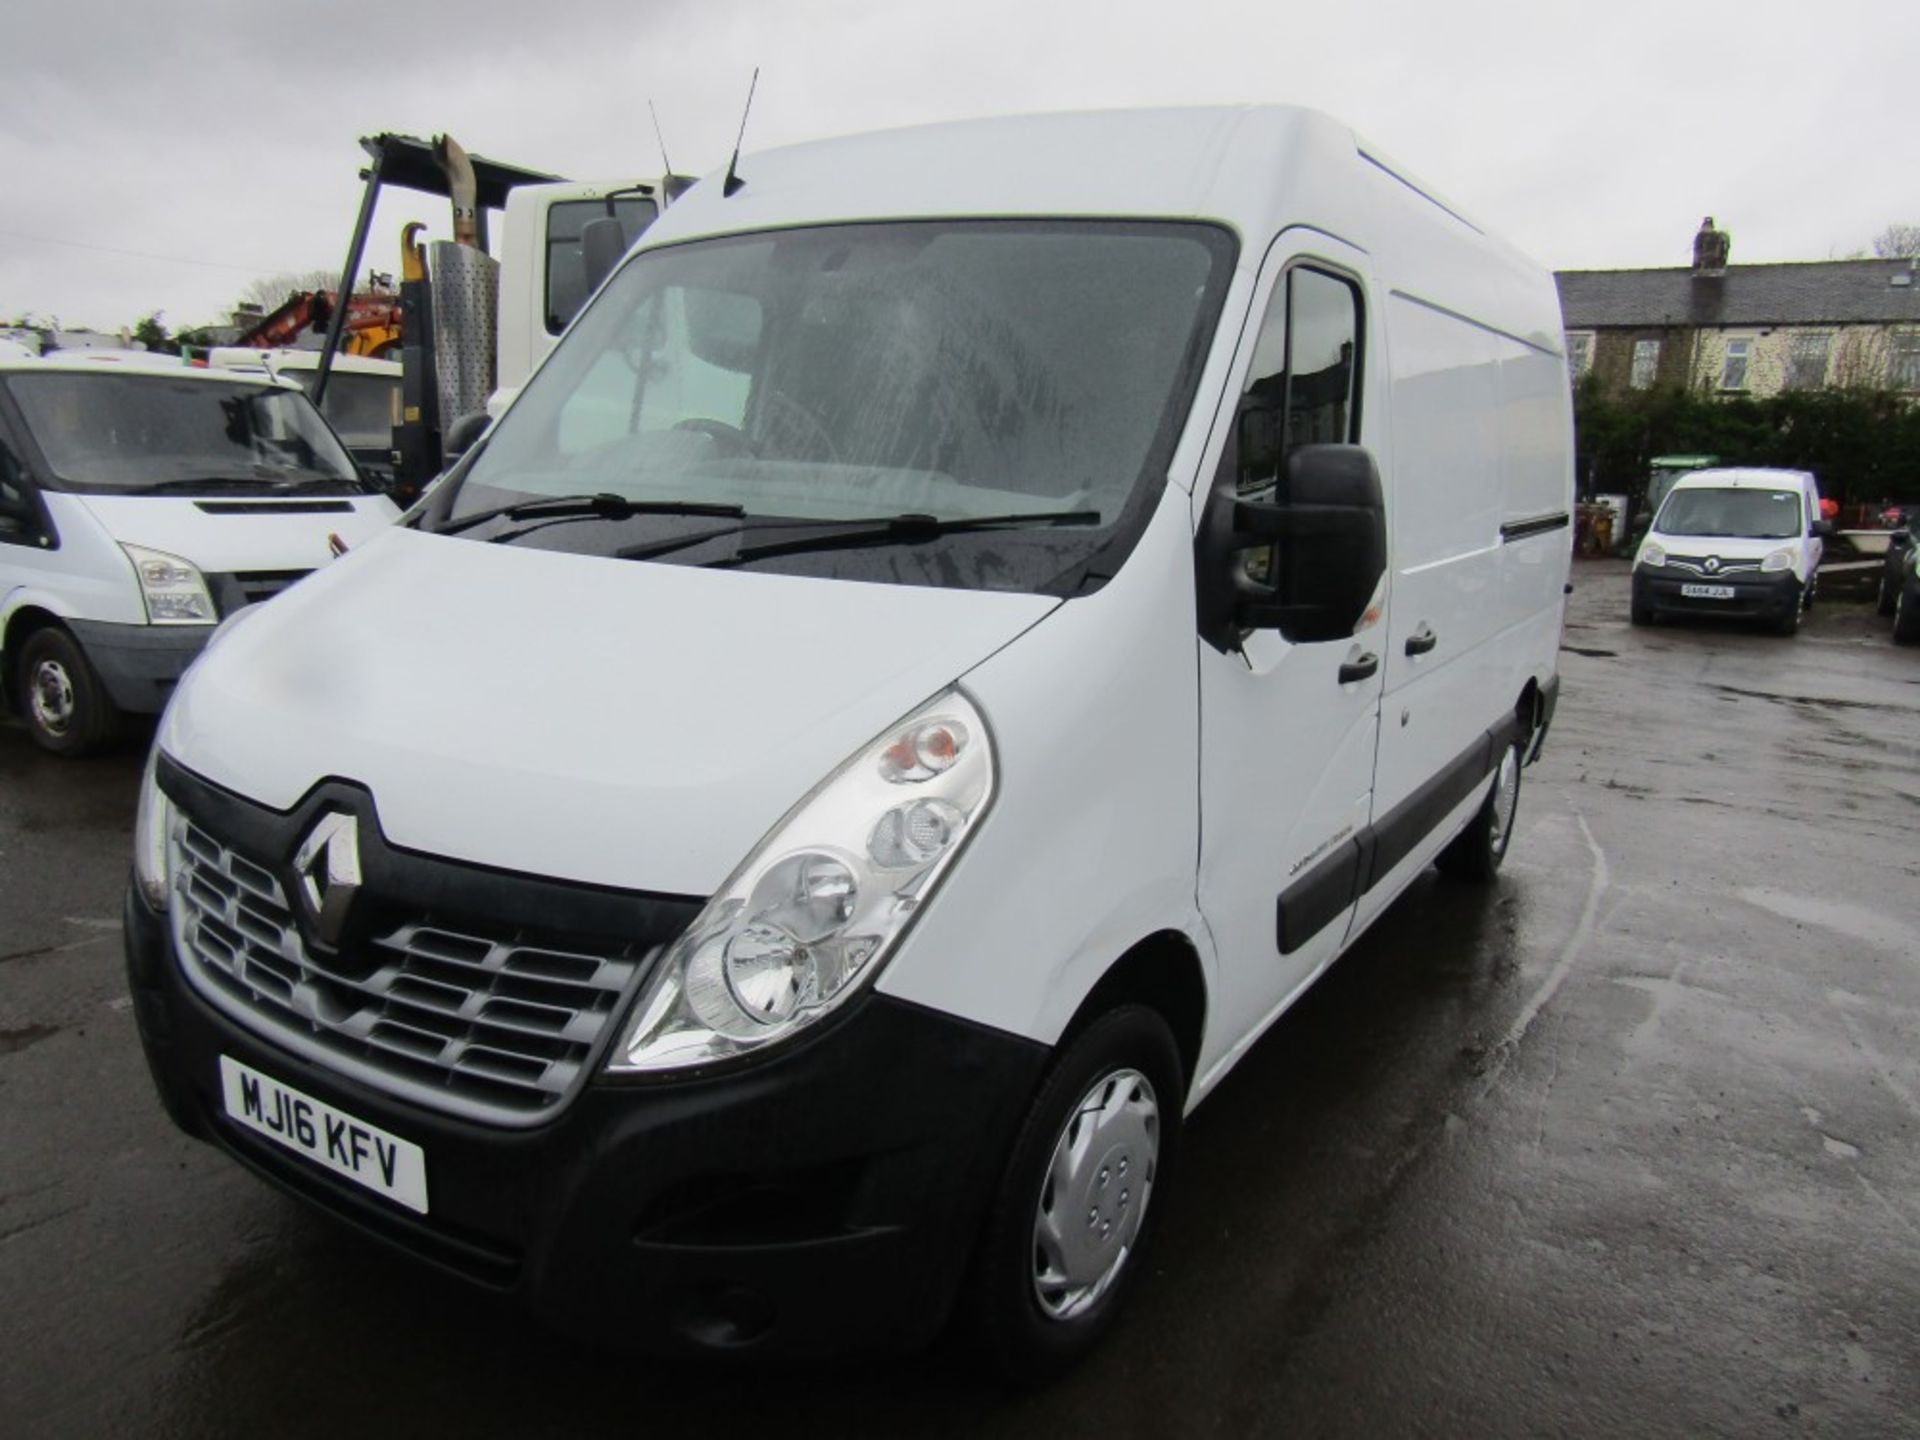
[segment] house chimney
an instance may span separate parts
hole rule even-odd
[[[1692,271],[1696,277],[1723,275],[1726,268],[1730,252],[1730,234],[1715,228],[1713,218],[1709,216],[1704,218],[1694,238]]]

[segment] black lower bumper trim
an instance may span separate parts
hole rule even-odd
[[[1802,584],[1790,571],[1764,577],[1744,576],[1725,578],[1684,574],[1666,575],[1641,568],[1634,571],[1632,601],[1635,610],[1666,615],[1685,614],[1740,619],[1784,619],[1802,604]],[[1730,596],[1714,598],[1684,594],[1683,586],[1711,586],[1733,592]]]
[[[203,1002],[182,980],[162,921],[131,893],[125,910],[129,979],[143,1044],[166,1110],[188,1132],[217,1144],[274,1184],[310,1200],[380,1240],[478,1284],[513,1294],[550,1325],[605,1345],[644,1350],[768,1348],[800,1353],[908,1347],[930,1340],[946,1320],[988,1199],[1049,1054],[1046,1046],[870,992],[845,1017],[756,1064],[706,1078],[638,1083],[596,1080],[549,1124],[532,1130],[491,1127],[420,1109],[267,1045]],[[423,1148],[432,1210],[421,1218],[226,1119],[219,1076],[222,1054]]]
[[[181,675],[204,648],[214,628],[209,625],[157,626],[117,624],[74,620],[67,623],[117,708],[134,713],[156,713],[163,709]]]

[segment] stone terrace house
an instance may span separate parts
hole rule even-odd
[[[1575,381],[1591,371],[1609,391],[1673,384],[1713,393],[1763,396],[1789,388],[1860,385],[1884,386],[1920,394],[1920,262],[1879,259],[1728,265],[1729,238],[1707,218],[1695,238],[1693,266],[1655,269],[1559,272],[1556,276],[1563,308],[1569,367]]]

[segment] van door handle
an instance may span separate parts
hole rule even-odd
[[[1431,652],[1437,645],[1437,636],[1426,622],[1422,622],[1416,631],[1409,635],[1405,643],[1405,652],[1409,657]]]
[[[1342,663],[1338,673],[1338,682],[1343,685],[1368,678],[1376,674],[1379,669],[1379,660],[1377,655],[1372,652],[1365,652]]]

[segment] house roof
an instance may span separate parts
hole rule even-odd
[[[1695,276],[1689,268],[1557,272],[1556,277],[1567,329],[1630,327],[1920,323],[1920,277],[1909,260],[1871,260],[1733,265],[1717,276]],[[1893,284],[1895,274],[1911,277],[1905,285]]]

